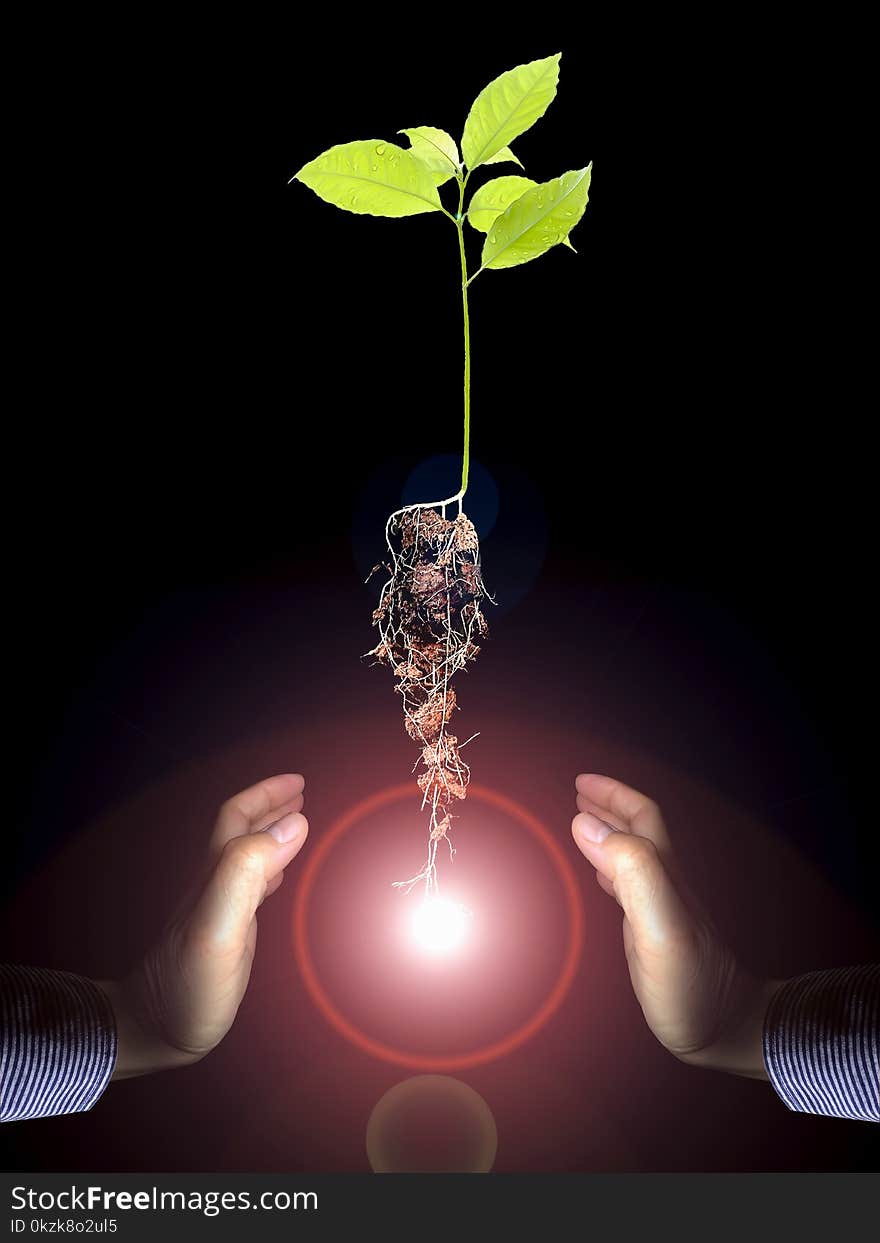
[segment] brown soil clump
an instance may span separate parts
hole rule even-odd
[[[380,641],[369,654],[392,669],[403,702],[407,734],[422,746],[418,784],[430,813],[428,862],[422,872],[410,881],[397,883],[406,889],[425,879],[429,891],[436,885],[435,858],[438,840],[448,837],[452,806],[466,797],[470,768],[461,758],[458,738],[446,730],[458,700],[450,681],[481,651],[475,639],[486,637],[489,629],[480,607],[487,594],[482,580],[478,538],[475,528],[463,512],[450,521],[429,507],[402,510],[388,521],[388,540],[393,564],[386,566],[390,573],[372,620],[379,629]]]

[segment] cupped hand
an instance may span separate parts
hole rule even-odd
[[[158,941],[132,973],[122,981],[100,982],[115,1010],[119,1049],[114,1079],[196,1063],[218,1044],[231,1026],[246,990],[257,943],[257,909],[283,883],[285,867],[295,858],[307,837],[308,823],[302,814],[304,781],[301,775],[285,774],[268,778],[232,797],[220,808],[210,841],[204,874],[169,923]]]
[[[718,934],[712,921],[682,881],[661,811],[651,799],[611,777],[589,774],[576,777],[578,814],[573,818],[572,831],[577,846],[596,870],[598,883],[623,909],[623,942],[632,985],[649,1027],[661,1044],[682,1061],[756,1078],[766,1078],[762,1047],[763,1021],[769,1001],[783,981],[761,980],[744,969]]]

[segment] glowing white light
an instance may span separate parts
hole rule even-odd
[[[412,928],[414,936],[421,948],[432,954],[443,954],[457,947],[465,937],[470,913],[461,905],[442,898],[430,898],[417,907],[413,915]]]

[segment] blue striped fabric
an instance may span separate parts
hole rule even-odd
[[[118,1044],[113,1010],[104,992],[90,980],[72,973],[0,963],[0,1122],[79,1112],[91,1109],[107,1087],[115,1066]],[[777,991],[768,1008],[763,1033],[764,1062],[772,1085],[792,1111],[880,1122],[880,963],[867,965],[808,973],[788,981]]]
[[[792,1111],[858,1120],[880,1122],[880,963],[818,971],[790,979],[775,994],[766,1013],[763,1035],[764,1062],[772,1085],[783,1101]]]
[[[108,1085],[117,1060],[117,1036],[114,1014],[108,998],[93,981],[68,972],[0,963],[0,1123],[90,1110]]]

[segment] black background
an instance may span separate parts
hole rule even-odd
[[[437,124],[456,134],[479,87],[511,65],[562,49],[561,90],[546,116],[515,145],[529,175],[540,181],[594,160],[590,205],[574,235],[577,257],[560,248],[521,269],[481,275],[472,287],[474,456],[501,480],[525,471],[546,512],[550,542],[533,592],[494,627],[508,694],[524,707],[562,682],[559,719],[576,727],[578,703],[601,728],[686,770],[786,834],[857,908],[875,912],[870,781],[863,743],[873,697],[872,478],[865,440],[866,336],[859,299],[867,240],[859,191],[857,99],[818,70],[818,34],[738,28],[533,31],[522,38],[382,22],[364,31],[70,30],[72,56],[55,40],[30,87],[22,176],[16,190],[12,405],[7,448],[7,623],[8,826],[3,874],[10,896],[69,835],[176,764],[289,720],[297,694],[284,672],[297,652],[318,698],[325,661],[348,661],[362,641],[369,603],[352,556],[352,517],[376,472],[401,481],[422,458],[459,450],[460,309],[454,232],[439,216],[384,221],[337,212],[289,177],[322,149],[353,137],[393,138],[400,125]],[[873,1127],[806,1122],[781,1156],[710,1154],[716,1168],[868,1168],[877,1163]],[[70,1166],[70,1140],[50,1123],[19,1138],[23,1163]],[[501,551],[529,533],[510,486]],[[32,942],[19,922],[11,944],[23,956]],[[877,940],[848,950],[869,959]],[[179,1169],[199,1161],[182,1148]],[[80,1158],[102,1168],[101,1150]],[[559,1168],[579,1168],[572,1149]]]

